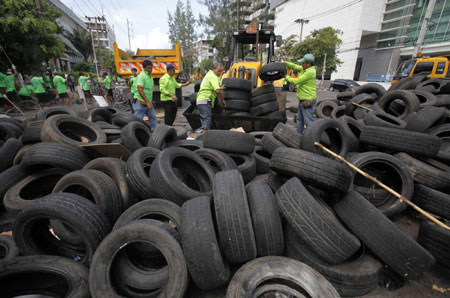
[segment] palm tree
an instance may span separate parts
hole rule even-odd
[[[89,57],[92,55],[92,40],[90,34],[85,30],[74,30],[73,32],[65,31],[64,35],[72,44],[76,49],[83,57],[85,62],[88,62]]]

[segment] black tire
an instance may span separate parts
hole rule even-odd
[[[429,129],[438,125],[443,124],[447,116],[444,108],[439,108],[431,106],[428,106],[423,108],[419,111],[413,116],[411,118],[406,125],[405,129],[413,131],[421,132],[425,132],[429,130]]]
[[[247,185],[246,189],[249,207],[253,225],[258,257],[269,256],[282,255],[284,248],[283,231],[280,218],[273,193],[268,184],[264,183],[255,183]]]
[[[74,171],[66,175],[58,181],[53,190],[53,193],[57,193],[61,192],[77,194],[87,199],[97,205],[100,210],[106,215],[106,216],[112,225],[120,215],[122,206],[121,205],[122,201],[120,192],[117,185],[114,182],[111,177],[104,173],[96,170],[80,170],[78,171]]]
[[[256,259],[246,264],[239,269],[233,277],[227,289],[226,298],[236,298],[263,297],[264,293],[271,293],[275,290],[282,291],[283,296],[301,297],[305,295],[316,298],[321,297],[336,298],[340,297],[335,288],[319,273],[311,267],[300,262],[289,258],[276,256],[269,256]],[[264,292],[259,291],[259,287],[267,280],[277,281],[268,285],[264,288]],[[287,287],[278,287],[283,285],[290,285]],[[252,296],[256,294],[257,292],[259,296]]]
[[[144,147],[136,151],[128,158],[126,168],[127,180],[133,190],[142,200],[147,199],[154,197],[154,192],[150,186],[151,182],[149,171],[157,155],[160,153],[160,150],[154,148]]]
[[[434,105],[437,107],[444,107],[449,108],[450,106],[450,95],[446,94],[444,95],[436,95],[436,96],[438,99],[437,103]]]
[[[252,90],[251,93],[251,98],[253,98],[259,96],[263,94],[269,93],[273,93],[275,92],[275,88],[274,88],[273,84],[265,84],[257,88]]]
[[[361,132],[365,125],[359,121],[355,120],[355,119],[348,116],[344,116],[338,119],[338,121],[342,123],[342,132],[348,144],[349,148],[349,152],[359,152],[361,148],[360,144],[359,139]]]
[[[274,137],[272,133],[270,133],[265,135],[264,135],[262,139],[261,140],[261,145],[265,151],[269,153],[269,154],[273,154],[273,153],[277,148],[281,148],[288,147],[280,141]]]
[[[287,69],[285,63],[268,63],[260,68],[259,73],[259,77],[262,81],[266,82],[279,80],[279,79],[283,78],[286,73],[287,73]]]
[[[199,149],[193,152],[198,155],[208,163],[215,173],[222,171],[234,169],[238,169],[238,167],[234,160],[224,152],[214,149],[208,149]]]
[[[226,102],[226,108],[229,109],[237,110],[242,111],[250,111],[250,103],[248,100],[232,99],[227,99]]]
[[[435,89],[436,91],[431,93],[438,94],[449,94],[450,90],[450,81],[445,79],[439,78],[431,78],[417,85],[416,90],[427,90],[427,87],[431,87]]]
[[[273,102],[269,102],[252,107],[250,111],[251,115],[256,116],[262,115],[274,112],[279,110],[279,105],[277,101],[271,101]]]
[[[136,221],[111,232],[102,242],[99,246],[96,251],[90,268],[89,281],[90,292],[93,297],[104,298],[131,296],[123,293],[118,285],[118,281],[111,277],[112,274],[111,269],[117,255],[128,244],[134,242],[145,242],[152,245],[162,252],[166,259],[168,264],[169,272],[167,283],[160,292],[161,297],[167,297],[182,298],[186,290],[188,281],[188,272],[186,263],[180,245],[174,237],[164,228],[154,224],[149,224],[149,220],[143,220]],[[151,293],[146,293],[148,298]]]
[[[406,122],[392,115],[388,114],[384,112],[376,112],[375,111],[368,113],[364,118],[364,123],[368,126],[386,127],[390,128],[403,129],[407,126]]]
[[[414,190],[414,194],[413,201],[420,207],[434,214],[450,220],[450,197],[448,194],[441,192],[420,184],[416,184]]]
[[[413,279],[417,277],[420,273],[425,271],[432,267],[435,261],[432,255],[405,234],[393,223],[363,197],[356,192],[350,192],[340,201],[334,205],[334,209],[340,218],[352,232],[356,234],[361,240],[373,253],[398,274],[404,278]]]
[[[221,92],[223,93],[223,97],[226,99],[230,98],[248,101],[249,96],[249,92],[245,90],[235,89],[225,89]]]
[[[439,191],[446,192],[450,192],[450,172],[444,171],[440,169],[419,160],[405,153],[399,153],[394,155],[407,167],[413,178],[415,182],[419,183],[432,188]]]
[[[147,146],[152,135],[151,131],[148,125],[145,125],[139,122],[131,122],[122,128],[120,136],[121,140],[121,144],[131,152],[133,152],[143,147]]]
[[[367,253],[362,252],[357,258],[338,265],[331,265],[324,261],[309,247],[308,242],[302,239],[288,223],[285,232],[285,255],[293,259],[303,262],[316,270],[324,276],[336,289],[342,297],[355,297],[363,296],[376,288],[384,265],[375,258]]]
[[[360,142],[386,149],[414,154],[419,156],[432,157],[436,156],[439,151],[441,145],[441,141],[438,137],[426,134],[399,129],[370,126],[366,126],[362,131],[360,137]]]
[[[41,131],[44,121],[42,120],[35,120],[37,121],[32,121],[27,123],[21,137],[21,140],[23,144],[34,143],[41,142],[41,136],[40,138]]]
[[[275,92],[273,91],[274,92],[266,93],[250,98],[250,103],[252,107],[271,102],[273,102],[277,101],[277,96]]]
[[[356,89],[354,95],[357,96],[360,94],[365,93],[373,96],[376,101],[380,99],[386,92],[386,89],[382,86],[376,83],[369,83],[361,86]]]
[[[83,170],[96,170],[104,173],[111,177],[114,182],[117,186],[121,194],[121,210],[122,212],[137,202],[136,196],[131,186],[127,181],[126,164],[123,160],[112,158],[105,157],[103,158],[98,158],[90,162],[83,167]]]
[[[269,113],[263,116],[267,118],[282,119],[287,119],[286,116],[286,112],[284,111],[276,111],[274,112]]]
[[[7,116],[5,118],[5,115],[1,115],[4,117],[0,117],[0,123],[6,123],[11,124],[15,126],[20,129],[21,132],[24,128],[24,127],[29,120],[31,121],[31,119],[26,119],[23,121],[21,121],[15,118],[11,118]]]
[[[74,261],[65,258],[54,256],[25,256],[14,258],[0,263],[0,283],[2,286],[0,289],[0,296],[5,297],[32,296],[27,294],[33,293],[34,294],[50,295],[54,297],[89,297],[88,274],[88,269],[84,266]]]
[[[0,173],[0,210],[3,209],[3,199],[6,192],[13,186],[17,183],[19,182],[26,177],[27,177],[27,173],[23,171],[19,164],[15,166],[11,167],[4,171]]]
[[[227,263],[222,257],[214,226],[214,222],[211,203],[209,197],[200,197],[190,200],[183,204],[181,211],[181,218],[182,222],[181,229],[181,236],[183,249],[190,274],[197,286],[203,290],[211,290],[227,284],[230,278],[230,270]]]
[[[333,110],[339,106],[334,102],[332,101],[320,101],[316,109],[316,113],[318,118],[327,119],[331,119],[331,115]]]
[[[382,188],[376,187],[373,185],[369,187],[365,187],[354,185],[354,190],[358,192],[359,193],[376,207],[378,207],[384,204],[388,198],[390,194],[388,191]]]
[[[314,252],[330,264],[338,264],[343,262],[355,253],[360,247],[360,241],[344,227],[335,216],[322,206],[308,191],[303,185],[298,178],[293,177],[276,192],[276,202],[283,216],[300,236],[304,239],[308,239],[308,244]]]
[[[275,127],[273,131],[273,136],[276,138],[288,147],[292,148],[301,149],[302,143],[302,135],[298,133],[296,129],[288,127],[288,126],[281,122],[275,126]]]
[[[253,153],[255,145],[255,140],[254,136],[249,134],[238,132],[229,131],[221,130],[209,130],[204,134],[203,143],[205,148],[215,149],[229,153],[248,154]]]
[[[447,124],[442,124],[434,127],[427,132],[429,134],[433,136],[435,136],[441,139],[442,139],[443,142],[449,143],[450,141],[450,123],[445,123]]]
[[[164,145],[164,144],[169,143],[175,141],[177,137],[176,130],[173,128],[166,125],[160,125],[153,131],[150,138],[148,142],[148,147],[152,147],[158,149],[162,149]]]
[[[254,232],[251,221],[251,217],[243,181],[241,176],[238,170],[229,170],[220,172],[215,175],[214,192],[214,203],[216,219],[220,242],[220,245],[224,254],[229,262],[235,264],[239,264],[254,259],[257,254]]]
[[[239,154],[228,154],[233,160],[237,166],[242,176],[244,183],[245,184],[249,182],[255,177],[256,177],[257,172],[256,171],[256,161],[253,155]]]
[[[74,117],[78,116],[76,114],[76,112],[69,108],[63,107],[49,107],[39,112],[36,117],[37,120],[42,120],[44,121],[53,116],[58,115],[69,115]]]
[[[249,80],[234,78],[226,78],[222,80],[222,84],[227,88],[234,89],[244,90],[248,92],[250,92],[252,88],[252,82]]]
[[[372,105],[375,103],[375,99],[373,95],[371,95],[364,93],[360,93],[349,101],[345,103],[345,114],[353,117],[354,111],[358,108],[357,106],[352,103],[355,103],[361,105]]]
[[[107,140],[106,135],[102,129],[93,123],[83,119],[67,115],[57,115],[51,117],[43,123],[41,134],[41,140],[44,142],[55,142],[75,146],[90,144],[97,144],[106,143]]]
[[[187,149],[191,151],[195,151],[198,150],[203,149],[203,141],[199,140],[189,140],[183,139],[185,140],[178,140],[168,143],[166,143],[163,147],[163,149],[166,149],[172,147],[179,147]]]
[[[151,183],[151,187],[157,196],[174,202],[181,205],[187,200],[196,197],[203,196],[207,196],[211,197],[213,187],[214,173],[211,167],[199,156],[188,149],[173,147],[164,150],[159,153],[152,165],[150,171]]]
[[[261,146],[257,146],[256,145],[255,150],[252,154],[255,160],[256,164],[256,173],[259,174],[266,174],[270,171],[269,165],[270,159],[272,155],[268,152],[264,150]]]
[[[270,163],[270,168],[278,173],[288,176],[293,176],[297,177],[307,184],[332,191],[347,192],[351,184],[352,176],[352,172],[344,165],[328,158],[309,152],[297,149],[285,148],[278,148],[273,154]]]
[[[100,116],[105,119],[105,121],[111,124],[113,116],[120,112],[118,110],[111,107],[99,107],[101,108],[96,108],[91,110],[90,113],[91,121],[94,122],[98,122],[94,119],[98,116]]]
[[[25,153],[20,164],[23,170],[27,172],[34,172],[51,167],[72,170],[80,170],[84,165],[90,161],[89,156],[81,149],[70,145],[47,142],[42,142],[34,145]]]
[[[20,252],[13,240],[12,236],[8,235],[0,235],[0,261],[2,262],[18,256]]]
[[[337,100],[340,100],[347,101],[351,99],[355,96],[354,91],[347,91],[345,92],[339,92],[336,96]]]
[[[112,124],[116,125],[120,127],[124,127],[126,125],[131,122],[140,122],[143,124],[148,126],[148,123],[146,122],[142,119],[130,113],[124,112],[119,112],[112,116]]]
[[[401,90],[406,90],[415,89],[418,84],[427,79],[427,75],[415,75],[411,77],[406,77],[401,79],[391,86],[388,90],[388,91]]]
[[[268,185],[270,186],[273,192],[275,192],[285,184],[291,177],[291,176],[280,174],[274,171],[269,169],[267,180]]]
[[[256,131],[248,133],[252,135],[255,137],[255,145],[261,145],[261,139],[265,136],[263,135],[270,134],[272,133],[269,131]]]
[[[378,152],[363,152],[352,157],[348,160],[355,166],[365,171],[396,191],[409,200],[411,200],[414,192],[414,184],[413,179],[407,167],[397,158],[389,154]],[[390,194],[386,197],[384,202],[380,203],[377,207],[383,214],[389,217],[400,213],[405,210],[407,205],[399,200],[394,196]],[[358,174],[353,173],[352,185],[369,188],[377,187],[374,184],[365,178]]]
[[[11,214],[16,214],[32,204],[34,200],[38,199],[52,193],[53,188],[57,183],[67,172],[66,170],[56,169],[47,169],[30,175],[14,185],[7,191],[3,199],[4,208]]]
[[[435,106],[438,102],[438,97],[430,92],[418,90],[412,90],[412,92],[416,95],[419,100],[420,104],[420,107],[433,106]]]
[[[80,196],[74,194],[62,193],[56,193],[44,197],[35,201],[28,207],[20,212],[15,218],[13,228],[13,234],[14,240],[23,255],[58,255],[73,259],[75,255],[79,260],[79,262],[87,266],[91,263],[92,257],[97,247],[110,230],[110,226],[109,222],[103,213],[99,210],[97,206]],[[48,219],[57,220],[63,222],[65,226],[70,227],[83,240],[84,244],[82,248],[78,247],[74,248],[63,241],[58,240],[50,233],[48,225]]]
[[[345,111],[346,107],[344,106],[336,106],[338,107],[334,108],[331,114],[331,119],[337,120],[343,118],[341,117],[345,116]]]
[[[0,140],[6,141],[7,139],[12,138],[18,138],[20,137],[22,133],[22,129],[20,128],[16,125],[11,123],[5,122],[0,122]]]
[[[420,226],[418,235],[417,242],[421,245],[430,253],[436,258],[436,262],[450,269],[450,253],[448,248],[450,245],[450,231],[443,228],[431,222],[427,221],[423,221]]]
[[[349,145],[347,141],[346,136],[343,132],[342,123],[336,120],[326,119],[318,119],[309,124],[307,128],[303,131],[302,146],[304,150],[319,154],[325,156],[329,156],[328,154],[318,147],[313,144],[316,142],[324,143],[321,140],[322,136],[326,135],[329,141],[329,144],[324,144],[327,146],[334,152],[344,157],[345,157],[349,149]]]
[[[177,126],[175,127],[174,127],[177,133],[177,140],[186,140],[186,139],[188,136],[188,130],[184,127]]]
[[[9,168],[13,165],[14,158],[22,146],[22,143],[18,140],[14,138],[10,138],[5,141],[5,142],[0,148],[0,172],[1,172]]]
[[[414,93],[410,91],[400,90],[389,92],[387,93],[377,102],[381,109],[387,113],[391,113],[389,109],[391,103],[396,100],[400,100],[404,105],[404,110],[398,117],[401,119],[405,118],[409,113],[418,111],[420,107],[420,103],[418,98]]]

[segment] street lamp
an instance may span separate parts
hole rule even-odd
[[[303,26],[304,24],[308,24],[309,22],[309,20],[305,19],[296,19],[294,22],[301,25],[299,39],[300,43],[302,40],[303,30]]]

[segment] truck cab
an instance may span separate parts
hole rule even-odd
[[[413,59],[407,60],[402,63],[398,68],[393,78],[392,84],[405,77],[421,74],[422,75],[426,75],[430,78],[442,78],[450,76],[450,71],[449,67],[450,63],[450,55],[443,55],[445,56],[429,57],[425,57],[419,56]]]

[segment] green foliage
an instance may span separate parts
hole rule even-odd
[[[186,5],[180,0],[178,0],[175,11],[172,15],[169,11],[168,14],[169,38],[173,48],[179,42],[183,53],[182,62],[183,70],[189,75],[193,73],[194,69],[194,62],[197,57],[197,52],[195,48],[195,42],[198,37],[195,28],[197,21],[192,11],[190,0],[186,0]]]
[[[204,75],[205,74],[210,70],[213,69],[213,60],[209,58],[201,61],[200,66],[200,73]]]
[[[103,57],[103,68],[108,69],[109,73],[112,75],[117,75],[115,64],[115,59],[113,54],[110,50],[106,49],[101,49],[100,52]]]
[[[87,62],[90,56],[93,55],[92,46],[92,41],[90,33],[85,30],[76,30],[72,32],[66,31],[64,32],[64,36],[69,40],[76,49],[83,57],[84,61]]]
[[[301,42],[295,44],[286,50],[288,54],[293,61],[302,58],[305,54],[310,53],[314,55],[315,59],[315,64],[319,73],[321,73],[323,68],[323,62],[325,54],[327,54],[326,70],[335,71],[338,65],[342,64],[342,61],[337,58],[336,52],[343,41],[338,36],[343,33],[339,30],[331,27],[326,27],[321,29],[315,30]]]
[[[45,1],[40,1],[41,7],[39,13],[35,6],[35,0],[2,0],[0,6],[0,44],[5,50],[14,64],[17,66],[18,71],[25,73],[33,71],[41,71],[45,68],[41,63],[53,57],[58,58],[63,54],[65,47],[59,35],[62,31],[55,21],[61,14],[54,6]],[[2,52],[0,62],[0,67],[3,69],[10,66],[8,61]]]
[[[83,72],[87,72],[91,71],[92,67],[93,66],[89,63],[85,62],[81,62],[76,64],[75,64],[73,68],[74,71]]]
[[[291,34],[288,38],[284,39],[283,39],[281,47],[277,48],[275,51],[275,55],[282,61],[284,61],[293,60],[293,56],[291,54],[292,49],[297,42],[296,40],[296,36]]]

